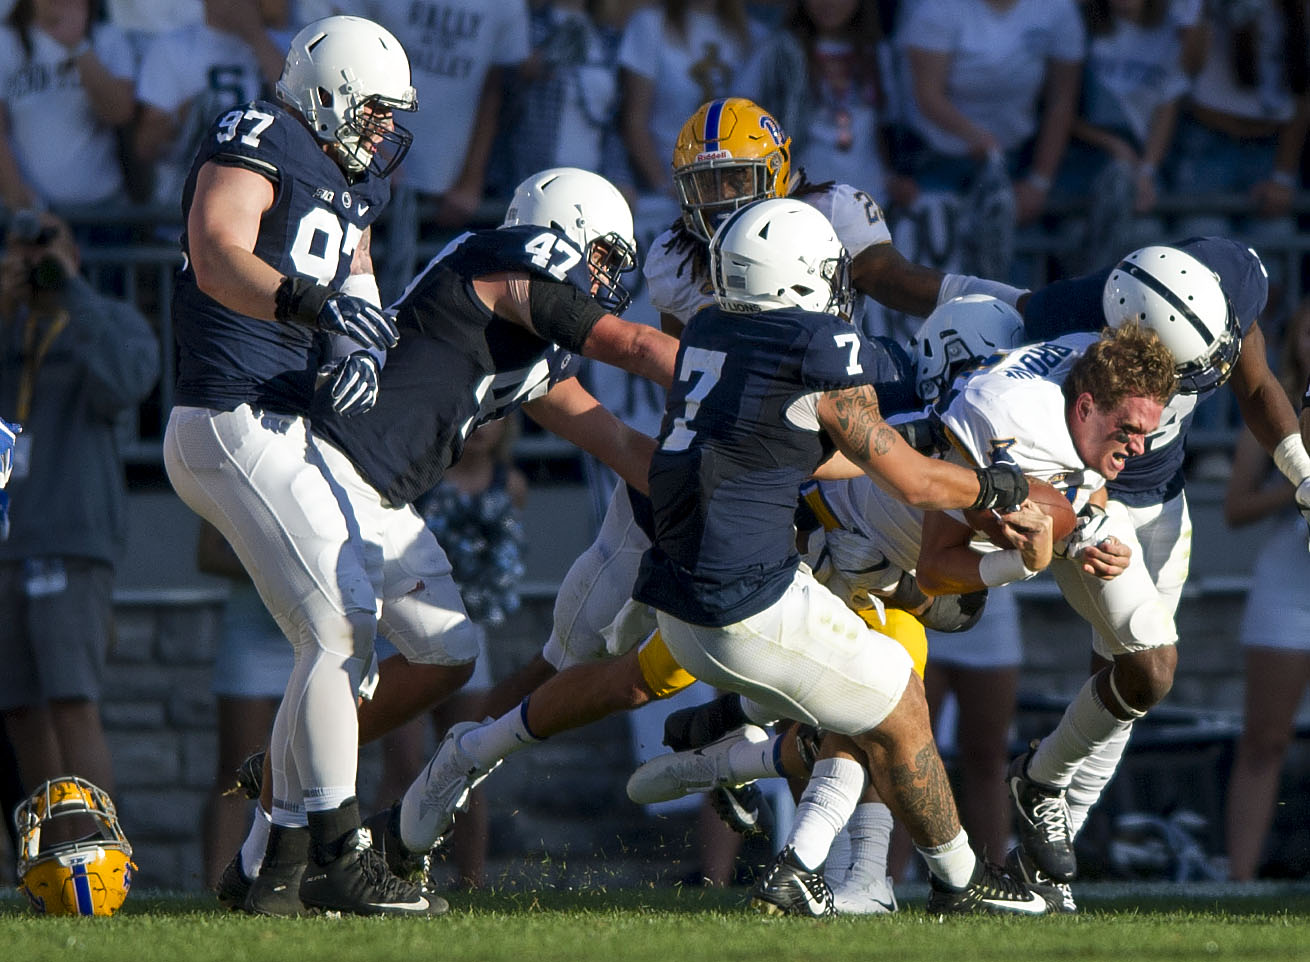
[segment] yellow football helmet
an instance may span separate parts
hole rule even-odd
[[[681,203],[685,226],[707,243],[723,216],[755,200],[786,197],[791,187],[790,140],[773,116],[746,98],[720,98],[702,105],[684,124],[676,140],[672,162],[674,183]]]
[[[104,791],[78,776],[64,775],[46,782],[15,809],[14,820],[21,841],[18,856],[19,886],[37,912],[48,915],[111,915],[121,906],[130,889],[135,866],[131,859],[132,849],[120,827],[113,802]]]

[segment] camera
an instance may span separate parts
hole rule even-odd
[[[10,241],[37,248],[46,247],[58,237],[58,228],[43,221],[39,212],[31,209],[23,209],[14,213],[9,224]],[[29,284],[34,292],[61,290],[66,280],[65,268],[59,259],[47,252],[43,252],[34,261],[29,272]]]

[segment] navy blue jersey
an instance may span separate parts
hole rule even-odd
[[[652,547],[644,556],[633,596],[690,623],[719,626],[737,622],[772,605],[788,587],[798,562],[793,522],[801,483],[833,452],[833,445],[814,417],[812,399],[818,393],[903,378],[906,374],[883,346],[864,338],[855,328],[833,316],[788,309],[743,316],[708,307],[696,315],[683,332],[677,362],[677,377],[670,394],[649,476],[656,532]]]
[[[254,254],[285,275],[307,277],[336,289],[348,276],[357,242],[390,198],[388,182],[367,175],[352,183],[297,116],[277,104],[257,100],[219,116],[203,140],[185,185],[182,200],[183,224],[189,216],[199,169],[209,161],[245,167],[266,176],[274,185],[274,204],[262,217]],[[180,243],[187,258],[177,280],[171,309],[179,353],[175,403],[229,410],[247,402],[265,410],[300,415],[308,411],[320,358],[321,339],[307,326],[252,319],[217,302],[199,289],[189,261],[188,238],[184,230]]]
[[[1132,506],[1155,505],[1176,496],[1183,488],[1184,440],[1196,406],[1216,391],[1212,389],[1195,395],[1177,395],[1166,407],[1157,430],[1146,437],[1146,453],[1128,459],[1121,474],[1107,485],[1110,497]],[[1101,301],[1104,285],[1113,268],[1107,268],[1093,274],[1054,283],[1033,293],[1024,309],[1025,335],[1033,341],[1052,339],[1068,332],[1100,330],[1106,325]],[[1265,308],[1269,286],[1263,267],[1247,247],[1222,237],[1197,237],[1171,245],[1192,255],[1218,275],[1222,290],[1233,308],[1244,336]]]
[[[397,307],[398,345],[387,353],[377,404],[368,413],[344,419],[325,407],[314,411],[314,431],[339,447],[373,486],[394,504],[409,503],[436,485],[447,467],[460,456],[465,439],[477,425],[503,416],[577,373],[582,361],[576,356],[605,309],[589,295],[590,279],[580,251],[560,232],[535,226],[516,226],[464,234],[449,245],[412,284]],[[529,273],[533,332],[488,310],[472,289],[472,279],[501,272]]]

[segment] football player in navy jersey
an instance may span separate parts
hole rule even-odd
[[[197,153],[182,196],[184,265],[177,282],[172,310],[178,350],[177,386],[163,447],[169,479],[180,497],[229,541],[294,649],[294,668],[271,735],[272,827],[262,871],[243,905],[249,912],[298,915],[308,906],[365,914],[437,914],[446,906],[392,875],[361,829],[355,794],[357,748],[355,700],[376,632],[375,598],[363,552],[308,435],[306,419],[317,380],[324,376],[335,402],[348,411],[366,408],[378,363],[367,351],[395,346],[395,325],[380,311],[369,251],[369,227],[389,198],[388,176],[411,140],[394,115],[417,108],[406,54],[392,34],[366,19],[333,16],[308,25],[292,39],[274,102],[255,101],[217,117]],[[351,341],[356,347],[320,374],[331,335]]]
[[[1135,320],[1158,332],[1175,357],[1180,387],[1146,442],[1145,454],[1130,459],[1109,485],[1108,515],[1133,558],[1125,571],[1111,583],[1087,576],[1067,566],[1058,566],[1055,577],[1068,601],[1093,627],[1093,673],[1054,731],[1014,762],[1007,780],[1019,818],[1021,843],[1008,862],[1032,884],[1049,884],[1060,891],[1064,911],[1077,910],[1069,884],[1077,869],[1072,842],[1120,762],[1134,723],[1170,691],[1177,664],[1175,613],[1187,575],[1191,544],[1191,526],[1184,489],[1185,440],[1195,407],[1227,382],[1233,389],[1246,424],[1295,487],[1301,512],[1310,516],[1310,464],[1294,410],[1267,364],[1265,339],[1258,320],[1267,300],[1268,278],[1256,252],[1223,237],[1197,237],[1172,245],[1148,246],[1132,253],[1114,266],[1080,278],[1057,282],[1021,298],[1026,341]],[[919,356],[919,389],[929,398],[945,391],[957,368],[991,352],[1011,332],[925,325],[911,344]]]
[[[908,828],[929,866],[932,882],[929,911],[1044,914],[1047,903],[1006,871],[975,856],[959,823],[946,777],[932,739],[923,692],[905,648],[870,629],[798,561],[793,524],[801,483],[835,447],[900,499],[923,508],[1013,506],[1025,500],[1026,486],[1018,472],[992,468],[1005,493],[974,491],[970,469],[917,456],[882,419],[865,367],[874,363],[868,342],[850,327],[849,258],[826,218],[805,203],[781,198],[743,207],[722,221],[710,244],[710,271],[717,305],[698,313],[682,333],[676,381],[671,391],[649,477],[656,535],[642,562],[632,597],[653,607],[666,645],[680,665],[705,682],[747,696],[765,712],[809,722],[828,732],[801,805],[820,795],[842,801],[824,808],[853,810],[869,778]],[[833,824],[794,832],[756,887],[752,904],[763,912],[816,916],[833,914],[832,895],[820,868],[844,816]]]
[[[381,664],[376,694],[360,708],[358,738],[365,743],[413,717],[457,690],[471,676],[478,649],[478,631],[465,612],[446,555],[411,503],[436,485],[476,426],[520,408],[541,425],[590,452],[643,492],[654,441],[610,415],[576,380],[581,356],[615,364],[667,387],[671,382],[677,341],[657,330],[618,318],[630,299],[621,276],[635,266],[632,216],[622,195],[604,177],[576,168],[554,168],[532,176],[517,188],[501,227],[459,235],[414,279],[392,310],[401,339],[386,355],[370,411],[353,415],[326,401],[314,408],[312,441],[346,510],[380,606],[376,625],[400,652]],[[393,869],[410,869],[432,846],[405,829],[407,815],[397,805],[367,821]],[[247,886],[253,860],[243,860],[224,873],[228,903]]]

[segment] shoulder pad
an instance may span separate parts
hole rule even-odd
[[[466,242],[483,254],[503,263],[503,270],[520,269],[528,273],[561,283],[570,283],[585,293],[591,293],[592,280],[582,251],[561,232],[551,228],[529,225],[520,225],[479,232]]]

